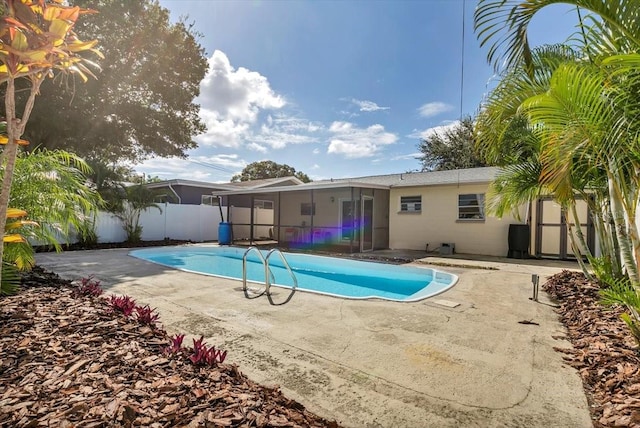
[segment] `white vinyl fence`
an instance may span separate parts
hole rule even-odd
[[[219,208],[207,205],[183,205],[166,203],[160,205],[162,211],[155,208],[151,208],[143,212],[140,217],[140,224],[142,228],[142,240],[148,241],[165,239],[188,240],[197,242],[217,240],[218,236],[218,225],[220,221]],[[120,220],[110,213],[100,212],[96,224],[96,231],[99,242],[122,242],[127,239]]]
[[[194,242],[213,241],[218,241],[218,227],[221,220],[219,207],[207,205],[185,205],[164,203],[160,205],[162,212],[155,208],[151,208],[142,213],[140,217],[140,224],[142,228],[142,240],[146,241],[167,239],[184,240],[190,240]],[[122,227],[122,222],[110,213],[100,212],[96,222],[96,232],[98,236],[98,242],[104,243],[121,242],[126,241],[126,235]],[[231,207],[231,221],[249,222],[251,208]],[[273,210],[256,209],[255,218],[256,223],[273,221]],[[258,233],[262,236],[268,233],[268,227],[260,227]],[[227,207],[222,207],[226,222]],[[241,231],[236,231],[234,225],[234,234]],[[247,233],[249,228],[246,225]]]

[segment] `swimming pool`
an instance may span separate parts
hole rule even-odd
[[[296,276],[299,290],[352,299],[368,299],[375,298],[407,302],[421,300],[441,293],[452,287],[459,280],[456,275],[429,268],[412,267],[295,253],[283,253]],[[247,248],[208,246],[181,246],[179,247],[149,248],[128,252],[131,256],[159,264],[186,271],[227,278],[242,280],[242,260]],[[291,288],[294,282],[279,257],[272,257],[269,263],[274,278],[272,285]],[[253,250],[247,256],[247,279],[252,282],[264,283],[264,267],[259,257]]]

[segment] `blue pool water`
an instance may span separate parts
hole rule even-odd
[[[313,292],[346,298],[359,299],[377,298],[398,301],[417,301],[443,292],[455,285],[459,277],[455,275],[433,269],[385,264],[311,255],[306,254],[284,253],[287,260],[297,279],[298,289]],[[142,249],[131,251],[129,255],[148,261],[186,271],[227,278],[242,280],[242,259],[247,249],[243,248],[208,246],[183,246],[179,247]],[[277,286],[290,287],[294,284],[278,255],[272,255],[269,264],[274,277],[272,284]],[[264,267],[256,251],[251,251],[247,259],[247,279],[252,282],[264,283]]]

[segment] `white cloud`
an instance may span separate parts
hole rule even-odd
[[[351,99],[350,101],[357,106],[358,106],[360,111],[367,112],[372,112],[382,110],[388,110],[391,108],[389,107],[383,107],[372,101],[364,100]]]
[[[360,114],[353,112],[351,112],[346,110],[342,110],[338,112],[341,115],[346,116],[349,118],[357,117],[361,115]]]
[[[247,146],[248,149],[262,153],[267,153],[268,151],[267,147],[264,146],[256,143],[249,143]]]
[[[418,152],[414,153],[412,153],[408,154],[395,156],[390,158],[391,161],[404,160],[413,160],[418,159],[421,155],[422,157],[422,153]]]
[[[320,153],[320,149],[316,148],[311,152],[315,155],[318,155]]]
[[[232,67],[228,58],[223,52],[216,50],[208,61],[209,69],[200,86],[200,95],[197,100],[201,106],[201,117],[208,130],[202,135],[195,138],[201,145],[234,147],[239,147],[246,137],[250,128],[257,120],[260,112],[266,110],[278,110],[285,106],[286,102],[284,98],[273,91],[266,77],[242,67],[236,69]]]
[[[418,109],[420,116],[428,118],[453,110],[454,107],[448,104],[441,102],[431,102],[423,105]]]
[[[310,134],[318,132],[324,129],[322,124],[283,114],[270,115],[257,132],[246,138],[255,145],[268,146],[274,149],[282,149],[288,145],[293,144],[303,144],[317,142],[318,138]]]
[[[320,169],[320,165],[316,164],[315,164],[310,168],[313,170],[315,170]]]
[[[336,121],[331,124],[329,131],[333,136],[330,140],[328,149],[328,153],[342,154],[349,158],[359,158],[372,156],[380,150],[382,146],[393,144],[399,139],[395,134],[385,131],[383,126],[379,124],[372,125],[367,128],[360,128],[349,122]]]
[[[427,139],[435,134],[442,134],[448,130],[456,128],[460,123],[460,121],[448,121],[447,123],[439,126],[428,128],[422,131],[418,130],[414,130],[411,134],[408,135],[409,138],[423,139]]]

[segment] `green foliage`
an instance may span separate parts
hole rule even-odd
[[[131,169],[113,164],[109,165],[99,160],[91,160],[87,162],[91,168],[91,172],[88,177],[92,184],[92,186],[98,193],[103,201],[102,208],[109,212],[119,212],[122,208],[122,202],[125,197],[125,187],[123,184],[131,173]]]
[[[422,163],[422,171],[436,171],[478,167],[487,166],[487,164],[481,160],[476,152],[473,133],[473,127],[474,125],[472,117],[465,117],[461,122],[450,128],[448,128],[441,133],[436,132],[420,142],[419,149],[422,154],[419,159]]]
[[[475,16],[476,31],[481,44],[489,46],[488,60],[498,69],[500,63],[506,67],[503,79],[489,97],[489,102],[479,116],[477,133],[483,152],[494,155],[504,150],[503,138],[505,126],[518,115],[526,117],[529,129],[539,141],[537,159],[541,166],[537,178],[541,186],[545,186],[558,202],[571,209],[575,220],[575,194],[586,196],[593,211],[603,257],[595,258],[589,256],[595,275],[606,288],[601,291],[603,304],[622,304],[628,312],[621,316],[640,346],[640,232],[636,223],[640,188],[638,169],[640,162],[640,100],[637,95],[640,85],[640,28],[640,8],[637,1],[621,0],[480,0]],[[554,55],[552,50],[539,54],[529,48],[527,30],[534,16],[549,5],[560,2],[574,5],[590,14],[583,19],[578,14],[578,35],[570,39],[578,55]]]
[[[126,200],[115,214],[122,222],[125,231],[127,235],[127,242],[132,243],[137,243],[141,241],[142,233],[142,227],[139,223],[140,215],[145,211],[151,208],[155,208],[162,212],[161,206],[154,201],[158,196],[156,192],[141,184],[129,186],[125,190]]]
[[[87,224],[93,217],[101,203],[101,199],[98,193],[87,185],[86,175],[92,170],[83,160],[74,154],[62,151],[40,150],[19,155],[16,161],[16,170],[11,191],[11,204],[27,211],[30,219],[38,223],[41,227],[31,228],[24,235],[39,243],[51,245],[59,249],[58,240],[67,240],[73,232],[89,233]]]
[[[589,14],[580,20],[576,34],[570,39],[590,58],[606,55],[612,51],[625,52],[635,51],[640,45],[640,26],[638,26],[639,9],[636,1],[624,0],[480,0],[476,9],[474,19],[476,33],[481,45],[489,47],[488,60],[497,71],[501,66],[508,68],[523,67],[531,74],[534,70],[531,50],[528,39],[528,26],[539,12],[551,5],[561,3],[573,5]],[[576,15],[577,22],[580,15]]]
[[[14,264],[7,262],[2,262],[2,278],[0,282],[0,295],[12,295],[16,293],[19,289],[20,283],[20,277],[17,269]]]
[[[271,161],[258,161],[247,165],[240,174],[233,176],[231,180],[233,182],[239,182],[263,179],[294,176],[303,182],[307,183],[312,180],[304,173],[296,171],[295,168],[285,164],[281,164]]]
[[[621,315],[622,320],[626,323],[629,328],[631,333],[639,346],[640,344],[640,297],[637,286],[634,286],[628,277],[616,279],[608,278],[607,287],[599,292],[602,298],[601,302],[605,305],[621,305],[625,307],[628,312]]]
[[[203,132],[205,128],[198,115],[200,107],[193,101],[199,94],[199,85],[207,70],[207,61],[197,35],[189,24],[182,21],[172,24],[168,11],[153,0],[130,1],[114,0],[74,0],[74,5],[92,8],[100,13],[84,17],[73,28],[82,38],[97,39],[105,58],[100,63],[102,70],[95,81],[90,81],[83,85],[70,85],[60,80],[46,81],[41,88],[41,100],[35,107],[25,136],[31,143],[31,147],[63,148],[86,158],[101,159],[105,161],[129,160],[136,161],[151,155],[185,157],[185,151],[196,147],[193,137]]]

